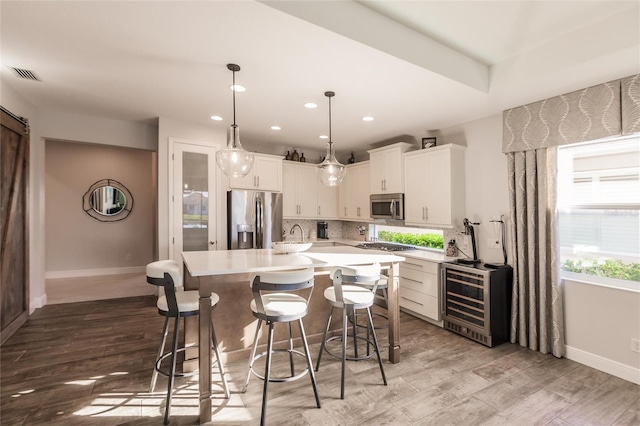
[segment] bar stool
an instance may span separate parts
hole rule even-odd
[[[344,399],[345,366],[347,360],[361,360],[368,359],[373,355],[367,350],[367,356],[358,356],[357,349],[357,339],[366,340],[367,349],[373,345],[385,387],[387,382],[381,358],[372,318],[371,309],[380,276],[380,264],[373,264],[353,267],[340,266],[332,269],[330,276],[333,281],[333,286],[326,289],[324,295],[330,306],[327,322],[323,335],[315,370],[319,370],[322,355],[324,351],[342,361],[341,382],[341,399]],[[346,357],[348,318],[349,312],[353,313],[359,309],[367,309],[368,330],[367,339],[357,336],[355,319],[353,322],[354,357]],[[336,307],[342,309],[343,325],[341,336],[333,336],[327,340],[327,336],[332,317],[333,311]],[[340,338],[342,345],[342,352],[340,357],[330,351],[327,347],[328,342]],[[371,289],[361,286],[364,283],[371,284]],[[352,285],[342,285],[347,282]]]
[[[311,297],[314,283],[314,268],[308,268],[303,270],[272,272],[264,272],[254,275],[250,282],[253,294],[253,299],[250,305],[253,314],[258,320],[254,341],[250,357],[247,376],[244,387],[245,393],[252,374],[264,381],[261,417],[261,425],[265,425],[268,393],[268,383],[273,382],[287,382],[299,379],[309,373],[315,396],[317,407],[321,406],[302,318],[307,314],[308,302]],[[282,377],[271,377],[271,364],[273,352],[288,352],[290,365],[290,376]],[[289,323],[289,349],[273,349],[273,332],[275,323]],[[266,351],[256,356],[256,352],[262,321],[268,325],[268,338]],[[291,324],[294,320],[298,322],[304,353],[294,350]],[[294,355],[305,357],[307,367],[296,375],[295,371]],[[254,370],[253,365],[255,361],[266,355],[265,371],[263,376]],[[310,289],[307,299],[291,292]]]
[[[184,377],[193,375],[197,372],[176,374],[177,352],[184,352],[187,348],[178,348],[179,320],[184,317],[195,316],[199,314],[199,292],[194,290],[185,291],[182,282],[179,264],[172,260],[162,260],[150,263],[146,267],[147,282],[160,287],[164,289],[164,294],[157,299],[157,306],[159,314],[165,317],[162,341],[156,359],[150,387],[150,393],[154,392],[158,374],[168,377],[167,394],[164,418],[165,426],[169,423],[173,383],[175,377]],[[216,361],[222,380],[225,397],[229,399],[229,391],[214,329],[212,323],[211,334],[212,343],[216,356]],[[174,318],[173,338],[170,351],[164,354],[164,350],[167,338],[170,318]],[[170,356],[170,367],[168,371],[161,370],[161,362]],[[212,309],[219,302],[219,296],[212,292],[211,297]]]

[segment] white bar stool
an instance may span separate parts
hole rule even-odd
[[[264,272],[254,275],[251,281],[253,299],[250,305],[253,314],[258,320],[254,341],[249,361],[249,366],[244,388],[245,393],[252,374],[264,381],[261,417],[261,425],[265,425],[268,393],[268,383],[273,382],[287,382],[299,379],[305,375],[309,374],[315,396],[317,407],[321,407],[312,363],[302,319],[307,313],[308,303],[314,286],[314,268],[308,268],[302,270],[275,272]],[[289,352],[290,375],[285,377],[271,377],[271,362],[273,352]],[[289,323],[289,349],[273,349],[273,332],[275,323]],[[268,338],[266,351],[256,356],[256,352],[262,321],[268,325]],[[291,324],[294,320],[298,322],[304,353],[294,350]],[[293,355],[303,356],[308,366],[296,375]],[[253,369],[254,361],[266,355],[265,371],[263,377]],[[306,289],[310,289],[307,299],[293,292]]]
[[[179,264],[172,260],[163,260],[150,263],[146,267],[147,282],[160,287],[164,288],[164,294],[157,299],[157,306],[159,314],[165,317],[162,341],[156,359],[150,387],[150,393],[154,392],[158,374],[168,377],[167,395],[164,418],[164,425],[169,424],[170,411],[174,378],[194,375],[196,372],[186,374],[176,373],[177,352],[184,352],[186,348],[178,348],[179,320],[185,317],[199,315],[199,294],[196,290],[185,291],[183,287]],[[212,344],[216,355],[216,360],[222,380],[225,397],[229,399],[229,391],[214,329],[212,324],[211,333]],[[164,353],[168,332],[170,318],[174,318],[173,338],[170,352]],[[169,371],[162,371],[161,362],[170,356],[170,366]],[[212,309],[219,302],[219,296],[215,293],[211,293],[211,300]]]
[[[330,276],[333,281],[333,286],[326,289],[324,295],[330,306],[327,322],[323,335],[315,370],[318,372],[323,351],[335,357],[342,360],[341,382],[341,399],[344,399],[345,368],[347,360],[363,360],[371,357],[368,348],[373,345],[385,387],[387,382],[381,358],[372,318],[371,309],[377,288],[377,284],[380,279],[380,264],[374,264],[352,267],[341,266],[332,268]],[[357,336],[355,319],[352,324],[354,336],[354,357],[347,357],[347,333],[349,312],[353,313],[359,309],[366,309],[368,324],[367,339]],[[336,307],[342,309],[343,324],[342,331],[342,336],[335,336],[327,339],[328,332],[332,317],[333,311]],[[333,353],[327,348],[327,342],[340,338],[342,345],[341,357]],[[357,351],[357,339],[365,339],[367,346],[367,356],[359,357]],[[342,285],[347,282],[352,285]],[[367,283],[367,288],[361,285]],[[369,335],[374,340],[370,341]]]

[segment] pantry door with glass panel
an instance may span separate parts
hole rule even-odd
[[[172,207],[170,240],[173,244],[171,255],[172,259],[182,263],[181,251],[208,251],[217,249],[216,238],[216,175],[215,147],[179,142],[174,142],[172,155],[173,169],[173,189],[170,200]]]

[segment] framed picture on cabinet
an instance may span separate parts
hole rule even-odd
[[[422,149],[430,148],[436,146],[436,137],[430,137],[426,138],[422,138]]]

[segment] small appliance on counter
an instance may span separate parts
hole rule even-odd
[[[321,221],[323,222],[317,222],[317,239],[329,239],[328,228],[328,224],[329,223]]]
[[[477,255],[476,243],[475,234],[474,230],[473,225],[481,225],[478,223],[470,222],[468,218],[464,218],[463,224],[465,228],[464,234],[471,236],[471,241],[473,258],[457,259],[456,262],[461,264],[468,265],[473,265],[481,263],[481,261]]]

